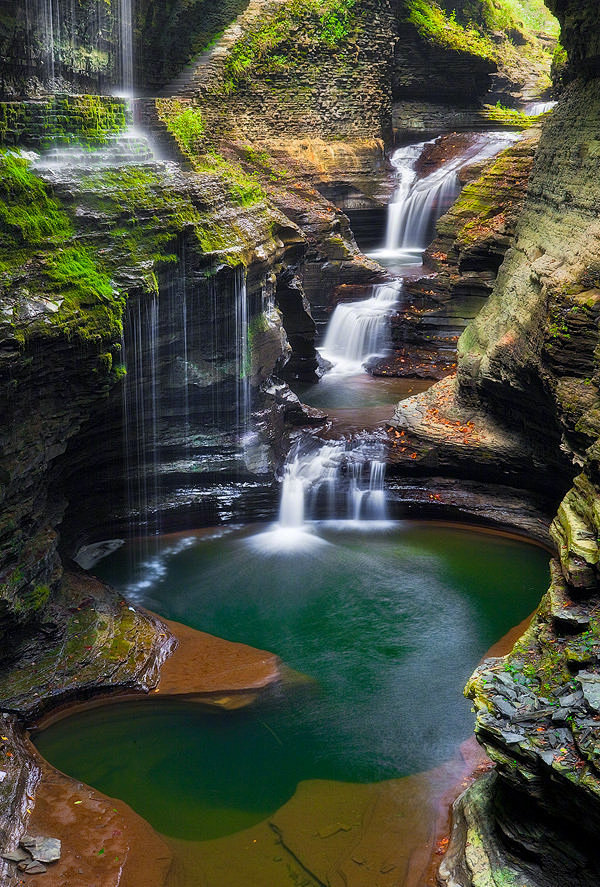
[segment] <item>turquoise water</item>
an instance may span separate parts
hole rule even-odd
[[[312,678],[307,684],[274,687],[255,706],[234,712],[207,713],[191,703],[151,700],[106,706],[59,721],[36,737],[38,748],[55,766],[107,793],[124,799],[164,834],[199,840],[231,833],[266,817],[292,796],[298,781],[313,778],[367,783],[421,771],[444,762],[474,729],[470,704],[462,696],[463,685],[485,650],[533,610],[547,586],[547,552],[514,540],[441,525],[408,523],[366,532],[346,527],[320,527],[312,545],[289,552],[275,551],[256,527],[210,539],[192,534],[161,539],[150,558],[130,544],[97,566],[96,572],[136,601],[166,616],[211,633],[276,652],[286,664]]]

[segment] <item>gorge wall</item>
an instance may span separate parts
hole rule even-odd
[[[551,529],[559,554],[551,566],[551,587],[529,629],[506,659],[488,661],[475,674],[467,687],[477,713],[477,735],[496,764],[496,772],[469,789],[457,804],[451,849],[441,869],[442,882],[449,885],[500,884],[589,885],[597,882],[600,868],[594,836],[598,821],[598,640],[596,614],[598,595],[598,381],[598,154],[596,150],[600,100],[596,63],[599,22],[596,4],[549,3],[561,21],[573,79],[550,119],[544,124],[525,203],[517,224],[515,241],[502,266],[491,298],[460,339],[456,381],[449,378],[422,397],[399,405],[394,422],[416,457],[410,470],[407,459],[397,456],[405,471],[466,475],[483,470],[488,480],[520,477],[519,484],[548,493],[559,511]]]

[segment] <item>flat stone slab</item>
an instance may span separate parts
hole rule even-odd
[[[42,874],[48,871],[46,867],[43,863],[36,860],[32,860],[28,862],[20,862],[18,865],[18,869],[23,872],[27,874]]]
[[[577,679],[581,684],[584,696],[589,706],[595,711],[600,711],[600,674],[582,671],[577,675]]]
[[[26,851],[18,847],[15,851],[9,851],[1,855],[3,859],[12,862],[17,863],[21,862],[25,860],[31,861],[31,855]]]
[[[26,835],[21,840],[21,846],[25,848],[31,855],[34,860],[43,863],[57,862],[61,856],[61,841],[56,838]]]

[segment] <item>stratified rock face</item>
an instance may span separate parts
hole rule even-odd
[[[136,81],[146,94],[151,94],[159,87],[163,87],[179,73],[183,67],[216,41],[222,33],[248,5],[249,0],[193,0],[161,0],[160,4],[153,0],[137,0],[134,13],[137,27],[135,49]]]
[[[458,375],[460,398],[464,404],[482,404],[497,416],[508,415],[515,428],[549,439],[553,437],[580,462],[597,437],[594,420],[598,391],[595,378],[595,350],[597,342],[597,267],[600,256],[594,232],[598,225],[596,180],[598,175],[597,128],[600,117],[600,83],[579,81],[573,85],[544,128],[514,246],[500,270],[496,288],[488,303],[460,340]]]
[[[370,138],[391,134],[390,88],[396,21],[388,5],[377,0],[361,0],[343,5],[330,3],[322,12],[312,3],[280,4],[251,0],[245,12],[220,42],[220,50],[178,88],[182,94],[200,99],[209,116],[219,117],[226,111],[237,129],[250,138],[268,137],[303,138],[308,135],[325,137]]]
[[[538,131],[523,138],[481,169],[465,170],[463,176],[469,179],[457,201],[437,223],[436,237],[424,254],[425,277],[405,280],[401,308],[391,321],[393,353],[377,364],[376,373],[442,378],[456,369],[456,342],[468,323],[476,317],[493,290],[499,268],[514,238],[516,223],[523,205],[539,135]]]
[[[442,882],[451,885],[522,883],[529,885],[595,885],[600,878],[600,861],[596,838],[600,824],[600,727],[600,627],[597,616],[600,589],[598,536],[600,528],[598,325],[600,316],[599,177],[600,80],[575,80],[544,128],[515,242],[501,268],[493,296],[459,341],[458,390],[453,407],[462,414],[477,410],[515,428],[515,434],[542,439],[558,454],[559,448],[569,459],[573,485],[560,505],[551,529],[559,555],[551,565],[551,586],[530,627],[506,659],[486,662],[475,674],[466,688],[477,710],[477,735],[497,765],[497,778],[469,791],[457,807],[457,824],[450,854],[441,871]],[[575,69],[592,75],[596,70],[600,25],[596,3],[549,3],[564,23],[564,36]],[[557,490],[567,475],[566,462],[562,478],[556,473]]]
[[[395,101],[427,102],[431,101],[456,107],[471,107],[477,104],[489,89],[490,75],[498,69],[495,63],[472,54],[457,51],[430,44],[420,38],[413,27],[403,22],[399,29],[399,38],[395,48],[393,82],[393,97]]]

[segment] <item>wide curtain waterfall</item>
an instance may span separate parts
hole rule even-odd
[[[230,468],[237,461],[242,466],[244,437],[250,427],[250,404],[248,333],[248,302],[245,272],[242,268],[206,279],[195,280],[187,271],[184,249],[177,267],[163,277],[157,293],[129,300],[123,350],[127,373],[124,388],[124,422],[130,515],[155,533],[160,532],[160,515],[167,502],[192,495],[197,471],[210,463],[217,472],[219,460]]]

